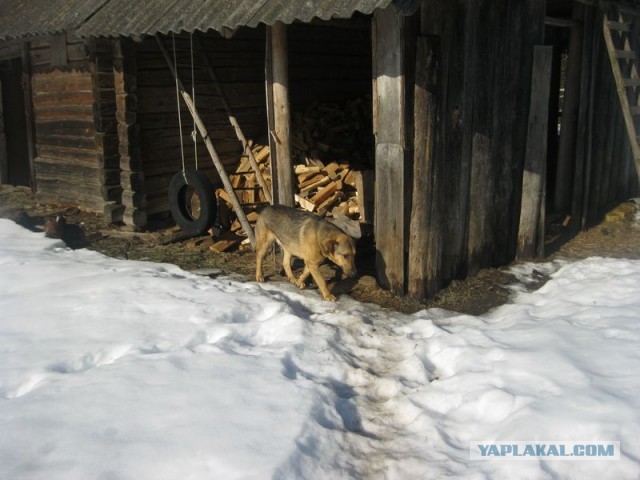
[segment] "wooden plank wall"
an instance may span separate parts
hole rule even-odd
[[[583,83],[586,89],[581,98],[578,131],[578,154],[576,160],[576,170],[582,183],[576,185],[578,191],[582,194],[582,198],[574,198],[574,217],[582,219],[582,228],[589,227],[602,220],[603,215],[616,203],[640,195],[640,188],[634,166],[629,141],[626,132],[612,72],[602,34],[602,13],[597,7],[587,7],[586,18],[590,19],[586,25],[585,36],[583,75]],[[640,34],[640,17],[635,17],[636,35],[631,37],[637,39]],[[640,42],[636,41],[633,46],[636,55],[640,56]]]
[[[115,133],[113,89],[109,87],[109,60],[109,46],[96,43],[91,47],[83,41],[62,34],[30,40],[30,57],[32,69],[32,89],[36,136],[36,148],[35,171],[38,198],[67,203],[102,212],[108,202],[119,202],[119,175],[113,133]],[[98,55],[102,57],[101,61],[96,60]]]
[[[440,256],[439,276],[428,285],[427,291],[448,284],[451,280],[475,273],[481,268],[503,264],[514,259],[520,210],[520,195],[526,142],[533,47],[543,43],[545,0],[424,0],[422,4],[422,21],[421,34],[438,37],[441,45],[441,66],[438,79],[439,105],[440,112],[434,161],[443,167],[432,171],[439,176],[433,180],[444,191],[435,196],[440,214],[432,216],[430,228],[443,232]]]
[[[180,140],[175,82],[154,38],[149,38],[136,45],[136,58],[137,106],[136,121],[139,128],[141,171],[144,175],[144,189],[146,193],[147,214],[151,215],[167,212],[169,208],[167,193],[170,180],[175,173],[182,170]],[[247,138],[266,142],[266,125],[264,75],[264,53],[265,31],[261,29],[240,29],[232,39],[226,39],[215,33],[205,35],[199,34],[226,95]],[[204,65],[198,49],[194,46],[196,105],[211,136],[214,145],[224,165],[229,169],[235,167],[241,155],[242,147],[235,134],[213,85],[205,71],[196,67]],[[185,165],[188,170],[196,168],[195,148],[191,135],[193,121],[184,103],[179,102],[183,126],[182,136],[185,155]],[[187,88],[191,89],[191,64],[189,36],[176,36],[176,54],[181,77]],[[203,143],[199,138],[197,146],[198,169],[206,172],[214,183],[220,182]],[[164,37],[166,45],[172,55],[174,51],[172,36]]]

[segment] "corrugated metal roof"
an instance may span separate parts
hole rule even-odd
[[[48,0],[44,1],[30,0],[0,0],[0,38],[12,38],[59,33],[65,31],[71,32],[81,25],[104,4],[109,0]]]
[[[189,31],[198,31],[232,29],[242,26],[255,27],[261,23],[271,25],[277,21],[289,24],[297,20],[307,22],[313,19],[348,18],[356,11],[367,14],[372,13],[375,9],[387,7],[394,0],[203,0],[198,2],[179,0],[146,0],[143,7],[128,0],[109,0],[108,4],[82,26],[77,33],[81,36],[101,36],[134,35]]]
[[[197,31],[233,29],[242,26],[255,27],[261,23],[273,25],[277,20],[289,24],[295,21],[309,22],[313,19],[350,18],[355,11],[368,14],[379,8],[385,8],[393,2],[400,11],[415,10],[416,0],[202,0],[198,1],[172,0],[146,0],[142,2],[127,0],[0,0],[0,38],[14,38],[31,35],[39,35],[67,31],[82,37],[95,36],[115,37],[186,31]]]

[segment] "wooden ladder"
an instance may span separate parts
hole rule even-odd
[[[630,37],[634,30],[633,25],[634,15],[620,8],[609,5],[605,7],[603,18],[603,28],[604,38],[616,84],[616,88],[623,115],[638,179],[640,180],[640,77],[638,73],[637,57],[632,48]]]

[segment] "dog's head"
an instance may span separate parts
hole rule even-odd
[[[321,251],[323,255],[341,268],[346,276],[350,277],[354,277],[357,273],[355,265],[355,252],[356,254],[355,241],[350,237],[343,233],[337,233],[324,241],[321,245]]]

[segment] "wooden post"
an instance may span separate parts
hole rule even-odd
[[[397,14],[392,6],[384,10],[377,10],[374,15],[373,34],[373,91],[374,131],[376,140],[375,159],[376,172],[375,195],[375,208],[376,268],[378,280],[382,286],[398,294],[404,294],[405,276],[405,257],[404,253],[405,237],[405,157],[406,145],[405,132],[406,110],[404,60],[404,22],[402,17]]]
[[[33,193],[37,192],[35,165],[35,159],[37,155],[36,149],[35,130],[35,118],[33,104],[33,93],[31,81],[32,69],[30,53],[30,42],[23,42],[21,51],[22,59],[22,82],[24,94],[26,121],[27,147],[28,147],[30,178],[30,186]]]
[[[267,28],[268,39],[267,44],[268,49],[267,58],[270,64],[267,68],[267,100],[272,99],[268,108],[269,113],[268,117],[270,142],[275,148],[270,157],[272,164],[272,176],[275,180],[274,203],[289,206],[294,206],[294,194],[293,171],[290,140],[291,120],[288,90],[288,63],[287,40],[287,26],[281,22],[276,22],[273,26]]]
[[[555,211],[567,213],[571,210],[573,172],[574,171],[575,146],[580,93],[583,35],[582,21],[584,17],[584,8],[579,2],[573,1],[573,19],[577,21],[571,29],[568,57],[568,61],[564,101],[561,120],[561,132],[559,142],[554,201]]]
[[[549,104],[551,69],[553,53],[552,47],[546,46],[534,46],[534,53],[527,141],[527,148],[525,156],[525,169],[523,177],[522,199],[518,241],[517,258],[522,259],[529,259],[542,256],[544,252],[544,236],[547,145],[548,112]]]
[[[414,161],[412,207],[409,234],[408,290],[408,294],[420,300],[434,295],[441,286],[441,275],[440,262],[442,246],[441,204],[440,197],[442,177],[436,147],[438,127],[438,98],[436,90],[439,82],[439,51],[437,37],[420,36],[417,41],[416,58],[416,71],[414,101]]]

